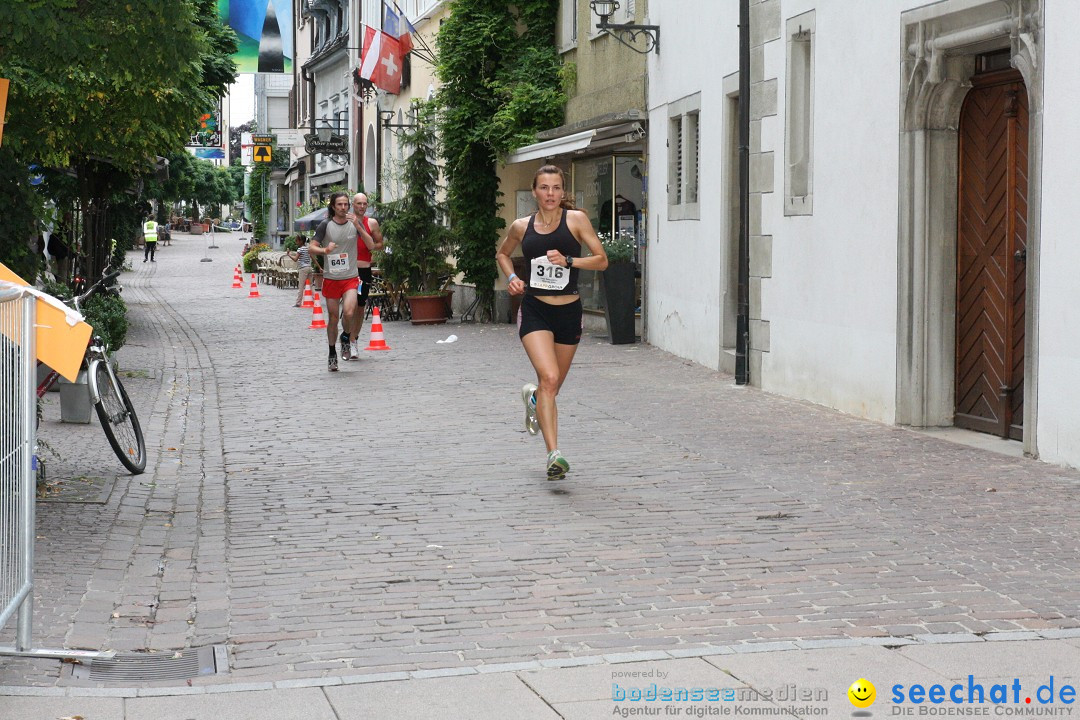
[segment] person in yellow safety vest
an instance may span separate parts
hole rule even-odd
[[[158,225],[156,221],[152,220],[147,220],[144,224],[143,232],[144,238],[144,264],[148,259],[152,262],[157,262],[154,258],[158,237]]]

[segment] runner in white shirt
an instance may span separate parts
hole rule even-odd
[[[327,303],[327,334],[329,342],[328,370],[335,373],[338,369],[338,361],[335,345],[340,307],[344,309],[344,328],[350,332],[349,343],[342,343],[342,359],[349,360],[357,351],[357,324],[358,301],[357,232],[350,218],[350,205],[348,193],[337,192],[331,194],[328,206],[330,217],[319,225],[309,245],[309,253],[324,256],[323,294]]]

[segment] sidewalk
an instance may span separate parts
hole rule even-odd
[[[975,714],[998,717],[1043,714],[1073,718],[1074,705],[1068,701],[1080,678],[1080,634],[1070,632],[1071,639],[995,640],[993,636],[941,636],[896,641],[899,648],[858,641],[823,641],[818,649],[774,649],[787,643],[717,647],[700,656],[675,657],[659,652],[579,658],[574,667],[554,668],[527,661],[518,669],[508,667],[458,671],[445,677],[392,674],[216,687],[127,690],[25,689],[6,689],[21,694],[2,698],[0,720],[32,720],[80,716],[86,720],[295,720],[391,720],[598,720],[610,717],[685,717],[747,716],[783,718]],[[864,677],[875,685],[877,700],[866,710],[856,710],[847,697],[848,686]],[[915,703],[907,698],[917,684],[928,692],[939,684],[945,701]],[[995,685],[1004,686],[1005,702],[994,702]],[[904,702],[894,702],[896,685],[901,686]],[[982,687],[982,703],[974,686]],[[951,691],[961,702],[948,699]]]
[[[801,668],[817,667],[832,703],[861,675],[880,686],[875,715],[884,715],[882,686],[948,677],[1021,677],[1075,673],[1080,621],[1078,472],[870,422],[732,384],[731,378],[645,346],[615,346],[586,335],[559,400],[560,444],[572,467],[565,482],[545,481],[543,443],[523,431],[519,389],[531,371],[511,325],[383,326],[391,352],[371,353],[326,373],[326,333],[307,329],[311,312],[291,307],[296,292],[263,287],[257,300],[229,287],[243,241],[218,233],[219,250],[207,250],[201,237],[182,235],[122,278],[133,326],[119,362],[147,436],[149,463],[144,476],[124,476],[97,426],[61,425],[49,406],[40,433],[62,457],[51,461],[60,494],[83,475],[96,477],[102,491],[88,502],[39,502],[34,645],[168,657],[215,644],[228,647],[228,673],[171,682],[88,688],[74,686],[57,661],[0,658],[0,717],[35,717],[21,702],[41,703],[42,717],[178,717],[233,716],[227,701],[262,717],[426,717],[409,703],[475,702],[431,717],[607,717],[613,714],[613,673],[629,667],[675,673],[731,671],[737,680],[758,688],[795,682]],[[0,644],[11,644],[11,624],[0,632]]]

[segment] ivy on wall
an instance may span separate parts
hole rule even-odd
[[[494,307],[494,285],[498,271],[493,258],[498,236],[505,223],[499,216],[497,161],[516,148],[533,142],[538,131],[561,125],[566,98],[554,36],[559,0],[522,0],[512,5],[501,0],[452,0],[449,16],[439,31],[437,75],[442,84],[438,99],[440,107],[439,127],[446,166],[448,199],[457,263],[467,282],[476,285],[481,317],[492,318]]]
[[[248,193],[244,200],[248,215],[252,223],[253,238],[259,242],[270,242],[268,216],[271,204],[271,200],[269,192],[269,183],[270,173],[276,169],[283,169],[288,167],[289,152],[287,148],[280,149],[275,146],[272,151],[272,158],[270,163],[255,163],[251,175]]]

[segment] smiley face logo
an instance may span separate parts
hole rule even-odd
[[[861,678],[848,687],[848,697],[853,706],[860,708],[866,708],[873,704],[876,698],[876,690],[873,684],[865,679]]]

